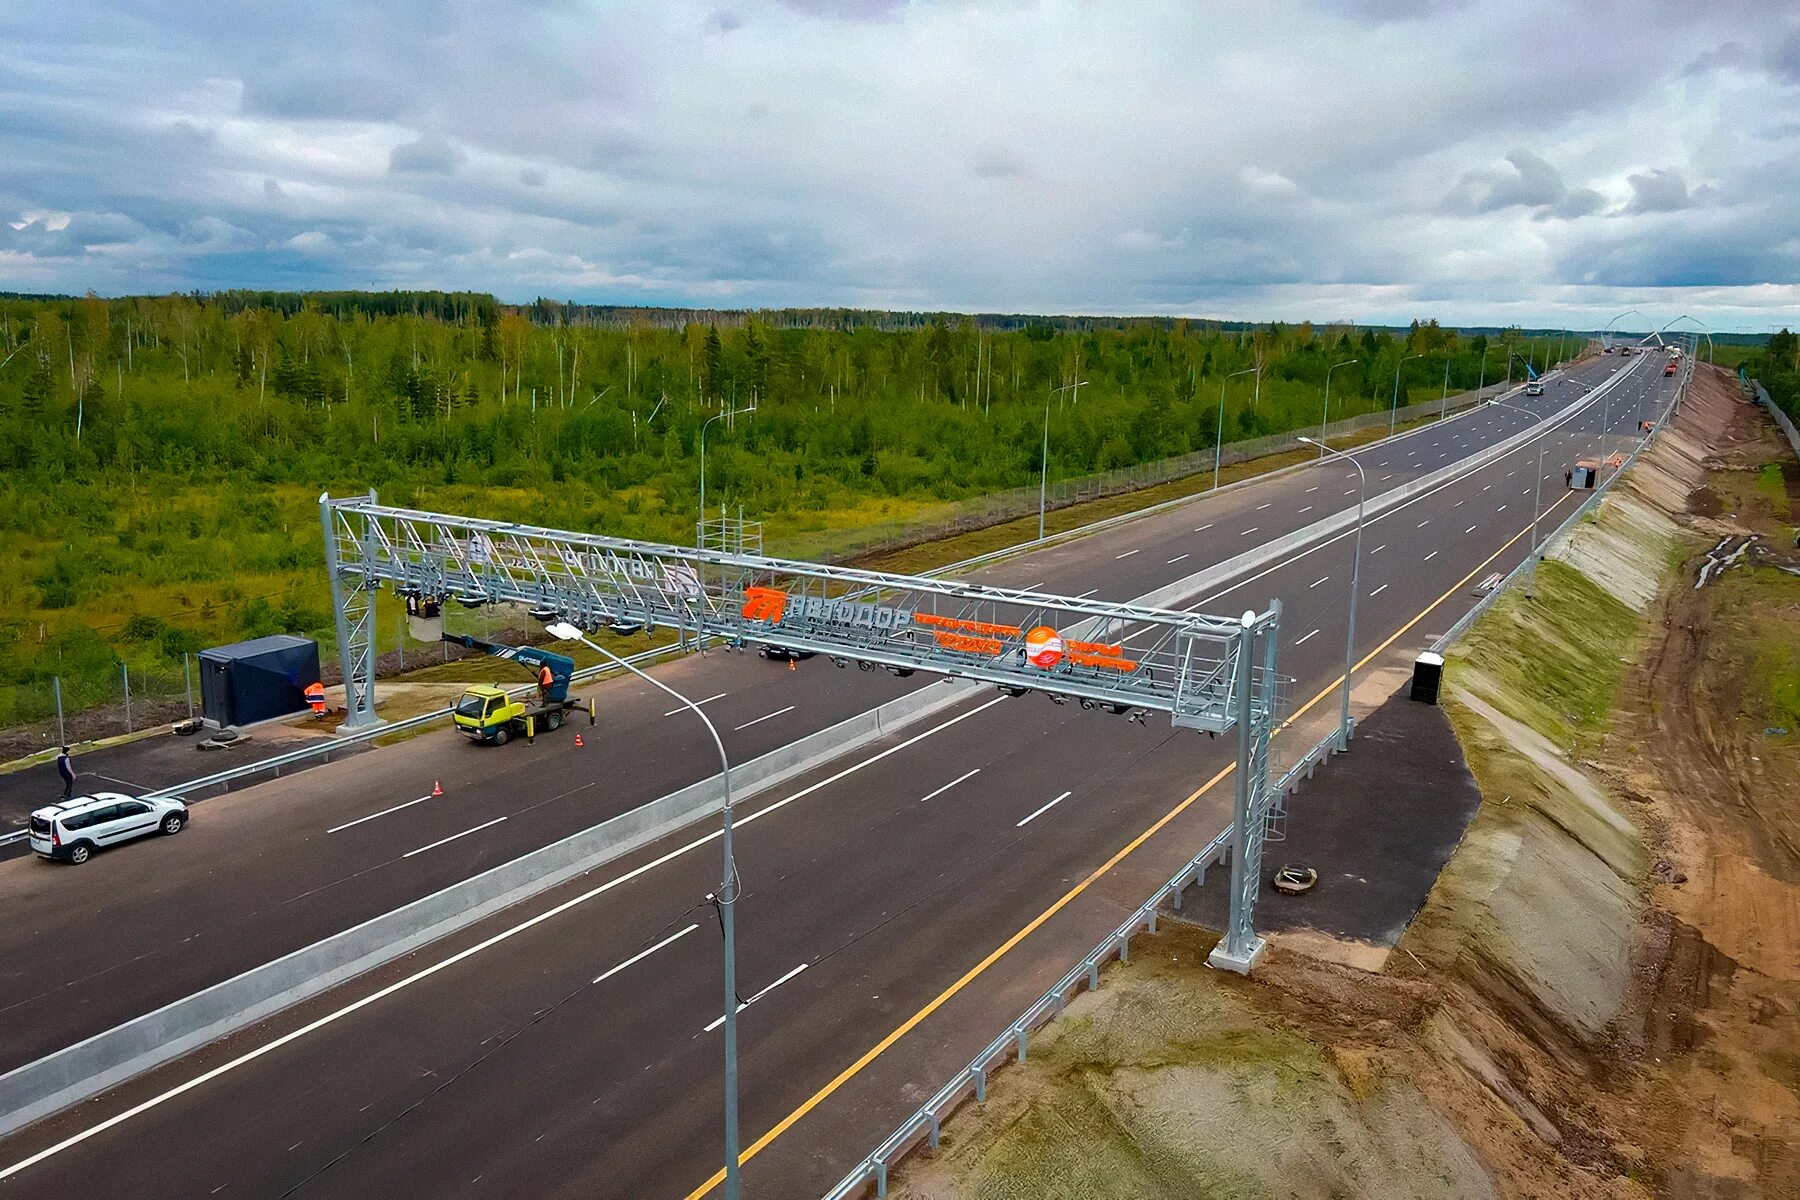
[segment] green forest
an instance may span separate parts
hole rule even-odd
[[[1743,362],[1743,368],[1747,374],[1763,383],[1772,401],[1800,424],[1800,336],[1785,328],[1769,337],[1766,346]]]
[[[703,425],[707,501],[764,521],[769,551],[825,552],[831,530],[942,517],[968,498],[1037,482],[1046,410],[1053,481],[1212,447],[1223,384],[1225,442],[1316,424],[1328,367],[1355,358],[1332,377],[1332,419],[1386,408],[1421,401],[1546,364],[1559,344],[1572,356],[1577,342],[1510,331],[1466,337],[1425,320],[1404,331],[1147,319],[988,317],[793,310],[759,313],[597,308],[544,301],[512,308],[480,293],[228,293],[124,299],[0,297],[0,517],[10,550],[0,581],[0,726],[44,717],[55,674],[72,709],[116,694],[120,661],[130,663],[135,691],[179,691],[184,651],[281,630],[330,638],[316,502],[319,493],[377,490],[386,501],[623,535],[692,542],[697,512]]]

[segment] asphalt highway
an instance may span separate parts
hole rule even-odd
[[[576,722],[586,745],[578,751],[568,728],[530,745],[476,747],[443,729],[390,748],[206,801],[179,839],[153,839],[100,855],[76,871],[26,857],[0,867],[0,1044],[2,1072],[713,774],[717,761],[705,731],[659,692],[632,679],[589,688],[605,718],[595,729]],[[999,563],[976,576],[989,583],[1125,601],[1355,503],[1356,479],[1336,480],[1331,467],[1316,467],[1249,484],[1106,532]],[[837,671],[815,658],[797,672],[750,655],[719,652],[659,667],[661,679],[705,705],[736,763],[770,751],[929,682],[897,680],[883,672]],[[1435,469],[1528,424],[1521,413],[1488,406],[1362,451],[1372,495]],[[1603,357],[1547,384],[1545,396],[1511,401],[1547,413],[1569,406],[1620,364]],[[159,937],[146,942],[135,920],[149,906],[159,913]]]
[[[491,1194],[681,1195],[706,1180],[718,1108],[717,933],[705,896],[717,881],[716,851],[704,830],[650,849],[6,1143],[8,1164],[154,1100],[130,1118],[31,1165],[8,1184],[33,1194]],[[788,1115],[1228,762],[1228,746],[1166,727],[988,695],[757,800],[741,844],[746,1131],[752,1139]],[[34,920],[106,929],[148,908],[173,938],[99,938],[100,954],[43,962],[44,933],[16,949],[9,1028],[80,1015],[37,1046],[58,1045],[711,772],[697,728],[681,732],[656,693],[629,683],[602,688],[608,720],[581,752],[551,738],[490,753],[431,737],[294,779],[290,801],[262,796],[264,788],[208,803],[190,835],[101,856],[81,871],[55,875],[60,906],[0,869],[10,912],[35,903]],[[750,1167],[759,1195],[815,1193],[1225,820],[1229,783],[1201,795],[1123,863],[1044,921],[806,1114],[806,1137],[777,1138]],[[1358,653],[1368,653],[1419,620],[1435,631],[1471,601],[1468,575],[1509,567],[1530,522],[1535,446],[1375,519],[1365,535]],[[1355,472],[1340,461],[1230,493],[1003,565],[986,577],[1071,594],[1090,588],[1119,600],[1354,502]],[[750,754],[879,701],[905,684],[815,661],[787,670],[743,655],[672,664],[669,682],[701,698]],[[1282,666],[1302,704],[1338,675],[1350,539],[1311,549],[1194,605],[1220,611],[1285,603]],[[1389,467],[1419,473],[1525,423],[1507,410],[1487,409],[1369,452],[1372,491]],[[1600,412],[1585,413],[1553,437],[1545,457],[1547,523],[1574,504],[1560,471],[1595,441]],[[1606,406],[1614,430],[1631,430],[1662,380],[1647,369]],[[168,1089],[340,1011],[343,1014],[197,1086],[157,1100]],[[1599,359],[1544,399],[1560,408],[1617,360]],[[140,1161],[130,1148],[137,1139],[182,1141],[182,1153]],[[421,774],[448,774],[445,797],[419,800]],[[63,877],[113,882],[71,901]],[[898,1069],[914,1092],[879,1085]],[[264,845],[247,866],[231,852]]]

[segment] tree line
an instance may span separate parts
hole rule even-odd
[[[180,647],[281,628],[326,635],[318,526],[306,507],[319,492],[375,489],[399,502],[660,540],[692,541],[704,427],[707,499],[782,530],[894,503],[949,502],[1035,482],[1047,411],[1051,478],[1078,476],[1318,423],[1327,369],[1353,359],[1331,377],[1332,419],[1388,407],[1423,400],[1546,364],[1556,341],[1512,331],[1467,336],[1425,320],[1403,330],[1270,324],[1238,328],[1202,321],[861,316],[841,311],[717,314],[707,321],[547,303],[509,307],[477,293],[232,293],[124,298],[0,298],[0,520],[20,562],[0,589],[0,722],[9,715],[3,688],[41,686],[55,662],[178,661]]]

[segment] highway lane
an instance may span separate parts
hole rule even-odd
[[[31,1195],[83,1183],[97,1194],[119,1194],[103,1166],[130,1158],[128,1139],[156,1142],[194,1128],[220,1134],[150,1167],[135,1163],[128,1186],[156,1194],[279,1193],[362,1195],[377,1193],[679,1195],[702,1178],[715,1144],[717,1043],[703,1028],[717,1015],[715,932],[700,903],[717,870],[705,843],[655,868],[21,1173]],[[770,813],[745,827],[744,991],[776,985],[745,1013],[747,1132],[770,1128],[880,1035],[947,987],[1002,938],[1127,842],[1228,754],[1223,744],[1025,699],[976,701],[969,715],[841,780],[749,806]],[[1530,482],[1530,449],[1383,516],[1371,525],[1363,577],[1362,646],[1371,650],[1440,594],[1452,597],[1429,620],[1438,629],[1473,599],[1458,580],[1517,561],[1529,512],[1511,491]],[[1100,904],[1105,880],[955,998],[979,1017],[950,1025],[931,1017],[903,1042],[911,1083],[929,1088],[1070,960],[1035,948],[1089,944],[1148,888],[1134,886]],[[1290,602],[1283,667],[1301,676],[1303,697],[1334,675],[1343,633],[1302,614],[1330,612],[1317,579],[1348,576],[1348,539],[1340,539],[1206,601],[1224,609],[1274,591]],[[831,1156],[774,1149],[750,1168],[764,1195],[804,1194],[829,1181],[913,1102],[891,1093],[866,1099],[848,1118],[863,1135]],[[1144,874],[1163,875],[1219,822],[1229,799],[1221,786],[1188,811],[1141,861]],[[95,1119],[93,1107],[7,1145],[24,1150]],[[1582,443],[1579,430],[1546,457],[1546,472]],[[690,925],[697,928],[639,960],[632,958]],[[413,970],[455,947],[443,946],[399,969]],[[1552,521],[1575,503],[1558,487]],[[806,1120],[843,1120],[841,1104]],[[1510,538],[1513,552],[1487,562]]]
[[[476,748],[446,732],[206,803],[183,837],[100,856],[76,873],[26,861],[0,865],[0,900],[14,919],[0,927],[0,1070],[19,1064],[709,775],[714,765],[705,733],[648,686],[626,679],[598,689],[606,720],[577,752],[567,730],[530,747]],[[1351,504],[1353,484],[1321,503],[1332,467],[1321,466],[1262,481],[1086,539],[1020,557],[981,573],[983,580],[1124,600]],[[831,671],[818,659],[796,672],[746,656],[717,654],[660,668],[667,681],[707,704],[739,762],[921,685],[876,673]],[[1427,471],[1526,424],[1521,414],[1490,407],[1364,450],[1375,491]],[[1549,384],[1546,396],[1529,401],[1552,411],[1568,404],[1619,364],[1600,358]],[[148,945],[133,917],[149,905],[161,915],[160,937]],[[447,795],[423,800],[440,778]]]

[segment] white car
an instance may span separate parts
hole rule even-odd
[[[81,865],[97,850],[150,834],[177,834],[188,821],[188,806],[180,799],[138,798],[120,793],[105,792],[56,802],[30,813],[29,848],[42,857]]]
[[[1545,390],[1544,383],[1537,381],[1528,382],[1524,393],[1529,396],[1540,396],[1544,394]]]

